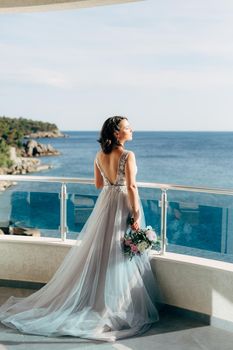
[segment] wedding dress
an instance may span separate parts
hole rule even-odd
[[[0,308],[0,320],[6,326],[17,329],[24,333],[48,336],[59,336],[68,335],[90,339],[110,341],[142,333],[149,329],[152,323],[158,320],[158,314],[156,306],[158,295],[158,289],[151,269],[148,255],[136,256],[131,260],[122,254],[121,240],[127,228],[127,220],[130,213],[130,207],[125,180],[125,163],[129,152],[124,150],[119,160],[117,178],[112,185],[102,171],[97,157],[96,161],[104,180],[104,186],[98,198],[93,211],[82,230],[79,237],[80,244],[75,245],[69,252],[53,277],[44,287],[26,298],[19,298],[11,297]]]

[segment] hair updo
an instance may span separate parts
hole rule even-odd
[[[119,125],[122,120],[127,119],[126,117],[119,116],[115,116],[107,119],[104,123],[102,127],[98,141],[100,144],[103,152],[107,154],[112,153],[110,152],[120,144],[115,135],[115,132],[118,132],[120,129]]]

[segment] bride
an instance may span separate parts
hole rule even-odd
[[[42,288],[26,298],[19,298],[11,297],[0,308],[0,319],[3,324],[24,333],[48,336],[61,336],[68,335],[90,339],[112,341],[145,332],[158,318],[156,303],[158,296],[158,289],[151,269],[148,255],[136,256],[131,260],[122,253],[121,240],[127,229],[127,223],[130,216],[134,219],[132,227],[135,231],[142,226],[144,220],[136,184],[136,165],[134,153],[124,149],[125,142],[132,140],[132,130],[127,119],[123,117],[111,117],[104,122],[99,139],[101,150],[97,153],[94,164],[95,186],[102,189],[92,213],[83,228],[78,239],[79,243],[72,248],[51,280]]]

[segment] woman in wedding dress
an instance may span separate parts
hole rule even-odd
[[[127,119],[123,117],[113,117],[106,120],[102,128],[99,141],[102,149],[97,153],[94,164],[95,186],[102,189],[92,213],[83,228],[78,239],[79,243],[72,248],[51,280],[42,288],[26,298],[19,298],[11,297],[0,308],[0,320],[6,326],[17,329],[24,333],[48,336],[61,336],[68,335],[90,339],[110,341],[140,334],[148,330],[152,324],[158,320],[158,314],[156,306],[158,298],[158,289],[151,269],[148,255],[136,256],[131,260],[122,253],[121,240],[127,230],[129,217],[133,217],[132,229],[136,230],[143,226],[143,213],[140,205],[135,178],[136,174],[136,165],[134,153],[124,149],[125,142],[132,140],[132,130]]]

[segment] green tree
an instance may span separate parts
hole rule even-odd
[[[23,143],[23,139],[26,135],[37,132],[42,131],[57,131],[58,129],[56,125],[52,123],[37,121],[20,117],[21,118],[11,118],[4,116],[0,116],[0,167],[10,167],[11,163],[9,156],[9,146],[13,146],[17,148],[22,147]]]

